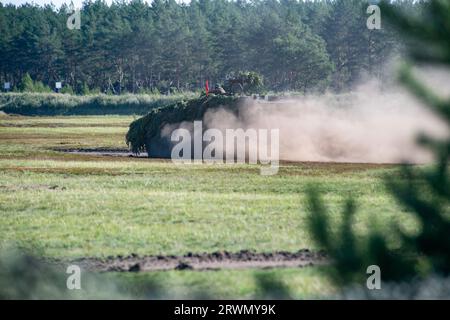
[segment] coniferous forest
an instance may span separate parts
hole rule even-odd
[[[66,4],[59,8],[52,5],[40,6],[30,4],[19,6],[0,4],[0,82],[10,82],[12,90],[22,90],[24,76],[53,89],[55,82],[61,81],[68,91],[82,94],[91,91],[119,94],[125,92],[134,93],[197,90],[203,88],[206,78],[211,83],[221,83],[228,77],[240,71],[255,71],[263,77],[265,89],[273,91],[308,91],[329,89],[341,92],[356,83],[362,75],[378,76],[382,65],[392,56],[402,50],[401,40],[386,23],[379,29],[370,30],[366,27],[368,2],[357,0],[325,0],[321,1],[271,0],[230,1],[226,0],[194,0],[189,3],[178,3],[174,0],[154,0],[149,4],[141,0],[115,1],[110,5],[100,0],[84,2],[80,12],[80,28],[71,29],[67,27],[67,21],[73,11]],[[406,10],[422,5],[409,0],[394,2]]]

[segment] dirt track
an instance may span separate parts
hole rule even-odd
[[[141,153],[138,155],[134,154],[128,150],[126,149],[105,149],[85,148],[83,149],[55,149],[55,151],[63,152],[71,154],[87,155],[100,156],[124,157],[139,157],[144,158],[148,157],[146,152]]]
[[[105,259],[95,258],[82,258],[71,262],[79,265],[86,270],[95,271],[109,271],[132,272],[147,271],[170,270],[188,270],[190,269],[197,270],[231,269],[252,268],[298,267],[325,264],[327,260],[324,252],[312,252],[307,249],[303,249],[293,253],[289,252],[257,253],[245,250],[235,253],[231,253],[226,251],[220,252],[195,254],[189,253],[183,256],[144,256],[140,257],[134,254],[126,257],[109,257]]]
[[[142,152],[137,155],[126,149],[114,149],[92,148],[85,148],[69,149],[55,148],[54,151],[77,155],[87,155],[99,157],[129,158],[148,158],[147,152]],[[328,166],[331,164],[339,166],[349,166],[349,169],[367,169],[376,168],[393,167],[401,163],[375,163],[353,162],[340,162],[326,161],[322,162],[312,161],[302,161],[286,160],[280,159],[280,163],[284,165],[312,164],[320,166]],[[166,160],[170,161],[170,158],[151,158],[157,160]]]

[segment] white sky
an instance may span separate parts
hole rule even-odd
[[[70,4],[71,0],[0,0],[0,2],[4,4],[8,4],[21,5],[27,3],[34,3],[40,5],[49,4],[53,3],[58,9],[63,3]],[[82,4],[83,0],[72,0],[75,6],[76,7],[81,7],[81,2]],[[113,1],[111,0],[104,0],[109,4]],[[151,0],[144,0],[147,2],[151,2]]]
[[[33,3],[41,5],[53,3],[58,9],[63,3],[70,4],[71,0],[0,0],[0,2],[4,4],[8,3],[17,5],[21,5],[27,3]],[[80,8],[83,1],[83,0],[72,0],[75,6],[75,7]],[[188,3],[191,1],[189,0],[175,0],[179,3]],[[105,1],[109,4],[114,0],[103,0]],[[376,3],[380,2],[379,1],[379,0],[374,0],[370,2]],[[150,2],[153,0],[143,0],[146,2]]]
[[[27,3],[33,3],[41,5],[53,3],[56,7],[59,7],[64,3],[70,4],[72,2],[69,0],[0,0],[3,4],[8,4],[6,3],[17,5],[21,5]],[[73,0],[75,7],[80,7],[82,2],[82,0]],[[105,0],[110,4],[111,0]]]

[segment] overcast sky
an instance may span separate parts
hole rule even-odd
[[[10,3],[10,4],[19,5],[27,3],[33,3],[41,5],[53,3],[56,7],[59,7],[64,3],[70,4],[72,2],[69,0],[0,0],[3,4]],[[74,5],[77,7],[81,6],[82,0],[73,0]],[[110,4],[111,0],[105,0]]]
[[[27,3],[33,3],[41,5],[53,3],[56,7],[60,7],[63,3],[70,4],[72,0],[0,0],[0,2],[4,4],[8,3],[12,4],[19,5]],[[75,7],[80,7],[83,0],[73,0]],[[108,3],[110,3],[113,1],[111,0],[104,0]],[[151,0],[144,0],[147,2],[151,2]]]
[[[70,4],[71,0],[0,0],[1,3],[10,3],[12,4],[19,5],[32,2],[41,5],[53,3],[55,6],[59,8],[63,3]],[[81,7],[81,2],[82,4],[83,0],[72,0],[75,6],[76,7]],[[177,0],[178,3],[182,2],[185,3],[189,3],[189,0]],[[374,0],[369,2],[373,3],[377,3],[380,1],[376,0]],[[110,3],[113,1],[111,0],[104,0],[108,3]],[[143,0],[146,2],[151,2],[151,0]]]

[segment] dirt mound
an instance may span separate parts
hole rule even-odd
[[[327,263],[326,254],[321,251],[313,252],[307,249],[304,249],[297,252],[278,252],[260,253],[244,250],[234,253],[225,251],[210,253],[201,253],[199,254],[191,253],[181,256],[170,255],[166,256],[161,255],[157,256],[140,256],[133,254],[126,256],[109,257],[105,259],[95,258],[82,258],[71,262],[79,265],[87,270],[96,271],[108,271],[131,272],[147,271],[170,270],[200,270],[223,269],[260,268],[291,267],[301,267]]]

